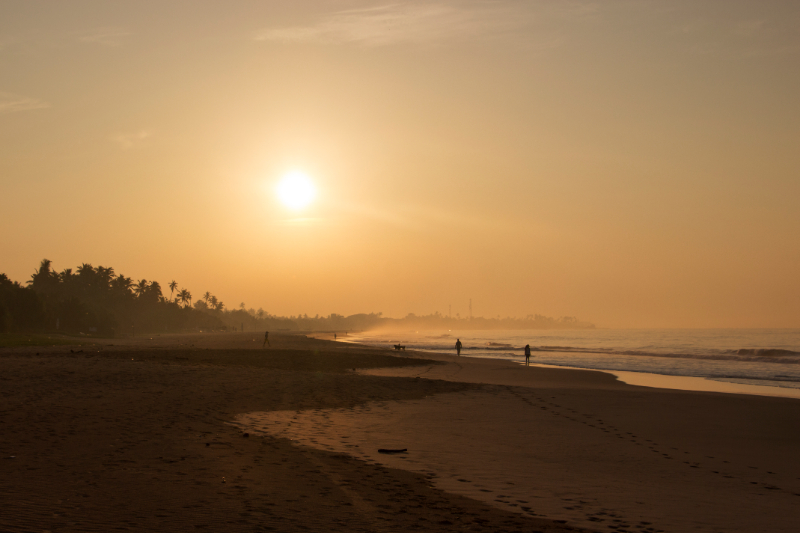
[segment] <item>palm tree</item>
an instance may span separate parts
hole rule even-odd
[[[68,268],[65,268],[59,275],[59,280],[62,282],[67,282],[71,281],[73,276],[72,269]]]
[[[162,297],[162,293],[160,285],[157,281],[152,281],[149,285],[147,289],[147,294],[149,298],[154,301],[158,301]]]
[[[174,280],[173,280],[169,283],[169,287],[171,291],[170,299],[172,299],[173,292],[177,289],[178,285],[176,281]]]
[[[43,290],[48,291],[58,284],[58,277],[57,273],[51,270],[52,261],[46,259],[42,259],[39,270],[36,270],[27,283],[31,285],[36,290]]]
[[[192,297],[191,293],[187,290],[185,289],[181,289],[181,290],[178,294],[178,298],[184,305],[185,306],[189,306],[191,303]]]
[[[131,278],[127,278],[123,275],[120,275],[112,280],[111,284],[111,288],[116,292],[127,295],[132,287],[133,283]]]
[[[211,293],[207,291],[203,294],[202,298],[205,302],[207,306],[211,297]]]
[[[140,297],[146,293],[148,287],[148,283],[146,279],[142,279],[135,285],[134,286],[134,291],[136,295]]]
[[[91,277],[95,272],[94,268],[91,264],[83,263],[78,267],[77,272],[78,276],[83,276],[87,278]]]
[[[77,281],[86,289],[95,289],[97,284],[97,274],[93,266],[87,263],[82,263],[77,269]]]
[[[111,281],[114,277],[114,271],[113,267],[107,267],[97,266],[96,272],[99,284],[101,288],[105,291],[109,289]]]
[[[48,259],[43,259],[40,264],[40,268],[33,273],[32,280],[28,283],[34,284],[37,282],[37,278],[42,279],[52,276],[51,268],[52,262]]]
[[[209,301],[211,305],[212,308],[216,309],[218,301],[218,300],[216,297],[216,296],[211,295]]]

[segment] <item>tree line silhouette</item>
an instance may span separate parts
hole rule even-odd
[[[0,332],[29,331],[43,331],[104,336],[126,336],[167,332],[245,330],[250,331],[363,331],[377,329],[563,329],[594,328],[592,324],[580,321],[574,317],[553,318],[540,315],[529,315],[524,318],[451,317],[437,313],[419,316],[412,313],[398,319],[385,317],[380,313],[363,313],[347,316],[335,314],[311,317],[306,314],[286,317],[269,314],[262,309],[248,309],[243,302],[235,309],[227,309],[223,302],[207,291],[197,300],[174,280],[168,284],[169,296],[164,296],[160,282],[143,279],[135,281],[106,267],[84,263],[75,269],[54,270],[50,260],[44,259],[25,285],[10,280],[6,274],[0,274]]]
[[[85,263],[74,269],[67,268],[60,272],[55,271],[50,260],[44,259],[25,285],[10,280],[6,274],[0,274],[0,331],[54,331],[68,333],[96,334],[103,336],[126,336],[142,333],[224,329],[224,323],[217,317],[191,309],[191,293],[185,289],[176,292],[177,282],[170,282],[170,298],[163,296],[160,282],[143,279],[136,281],[121,274],[117,275],[114,269]]]

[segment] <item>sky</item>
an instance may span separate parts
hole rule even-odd
[[[2,1],[0,13],[0,271],[23,283],[45,257],[59,270],[85,263],[114,267],[119,274],[167,283],[174,279],[197,297],[208,290],[232,308],[241,303],[279,315],[378,312],[394,317],[439,312],[466,315],[471,298],[474,316],[571,316],[611,328],[710,327],[800,327],[800,2],[767,0],[362,2],[358,1]],[[282,203],[275,190],[283,175],[305,173],[317,189],[313,202],[299,210]]]

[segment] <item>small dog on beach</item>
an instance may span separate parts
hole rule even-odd
[[[405,346],[398,344],[399,345],[394,345],[394,349],[397,351],[401,350],[405,351]]]

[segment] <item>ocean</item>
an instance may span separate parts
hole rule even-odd
[[[774,387],[776,395],[800,396],[800,329],[681,329],[625,330],[596,329],[592,330],[430,331],[390,332],[368,332],[349,336],[348,340],[370,345],[388,347],[400,343],[413,350],[455,353],[454,345],[457,338],[463,343],[462,356],[492,358],[524,362],[524,345],[529,344],[532,350],[532,364],[608,371],[617,374],[623,381],[636,382],[634,373],[699,378],[712,381],[759,387]],[[699,390],[717,390],[713,388]]]

